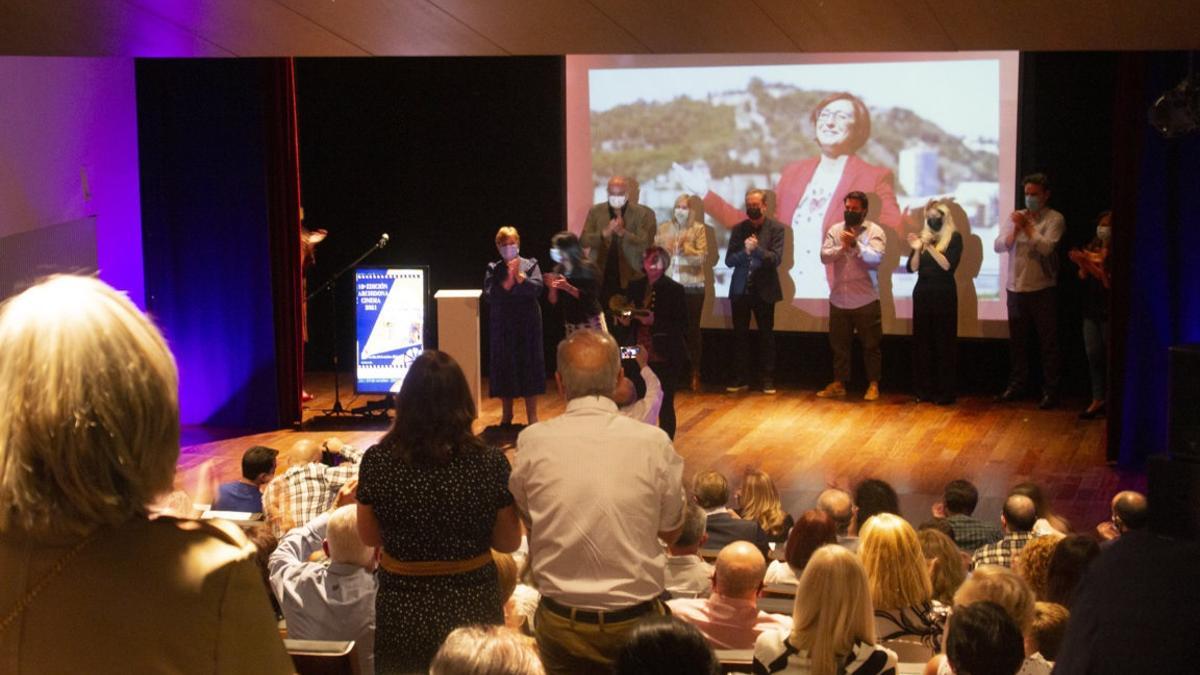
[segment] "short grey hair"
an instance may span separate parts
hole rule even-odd
[[[689,503],[685,509],[684,523],[680,535],[674,543],[675,548],[684,549],[697,545],[705,533],[707,516],[703,508],[694,503]]]
[[[430,675],[544,675],[545,671],[530,639],[524,638],[512,629],[500,626],[471,625],[458,628],[449,634],[432,660],[429,671]]]
[[[605,332],[592,329],[577,330],[559,343],[557,350],[557,366],[566,398],[570,400],[588,396],[602,396],[611,399],[620,369],[619,347],[612,336]]]

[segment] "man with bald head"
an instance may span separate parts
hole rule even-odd
[[[676,599],[668,602],[673,615],[696,626],[714,649],[752,649],[759,634],[768,629],[790,631],[792,626],[790,617],[770,614],[757,610],[757,600],[762,587],[767,564],[760,551],[750,542],[738,541],[725,546],[717,556],[711,596],[704,599]]]
[[[857,553],[859,540],[857,533],[857,510],[849,493],[843,490],[835,488],[829,488],[820,493],[817,500],[816,507],[830,516],[836,526],[837,544]]]
[[[607,200],[594,205],[588,212],[580,237],[580,243],[587,251],[588,258],[602,271],[601,303],[607,312],[609,298],[627,286],[631,280],[643,276],[642,257],[647,247],[651,245],[657,230],[656,218],[652,210],[637,203],[637,183],[626,176],[612,176],[607,184]]]
[[[567,406],[564,415],[529,426],[518,436],[516,457],[509,484],[518,510],[528,529],[532,576],[543,597],[535,615],[536,639],[548,673],[610,673],[614,657],[628,635],[646,616],[665,614],[665,605],[658,599],[664,590],[666,554],[658,539],[671,543],[680,535],[684,522],[683,462],[663,430],[620,415],[611,395],[623,377],[617,343],[608,333],[587,329],[574,332],[558,345],[556,381]]]
[[[1014,557],[1034,536],[1032,530],[1037,518],[1036,507],[1032,499],[1023,494],[1011,494],[1005,501],[1000,520],[1005,535],[1000,541],[980,547],[972,557],[972,566],[977,567],[981,565],[997,565],[1011,568]]]
[[[1097,526],[1097,531],[1100,537],[1106,541],[1110,541],[1116,539],[1130,531],[1144,529],[1148,523],[1149,515],[1147,498],[1139,492],[1128,490],[1119,492],[1113,498],[1111,504],[1111,519]]]
[[[290,464],[288,469],[268,483],[263,493],[263,511],[274,534],[279,537],[293,528],[304,525],[320,514],[332,508],[340,490],[357,479],[359,466],[363,451],[346,444],[336,437],[331,437],[318,444],[313,440],[303,439],[295,443],[287,454]],[[325,452],[341,458],[336,467],[321,463]]]

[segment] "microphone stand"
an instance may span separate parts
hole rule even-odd
[[[336,286],[338,279],[355,267],[374,252],[383,248],[388,244],[388,238],[386,234],[382,238],[352,262],[332,276],[316,290],[309,294],[306,299],[310,302],[319,295],[328,290],[330,295],[333,316],[332,327],[332,357],[334,368],[334,378],[335,400],[332,408],[322,411],[325,418],[350,416],[355,413],[344,408],[340,400],[340,388],[338,330],[339,317],[336,293]]]

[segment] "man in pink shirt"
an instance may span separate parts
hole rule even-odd
[[[673,615],[696,626],[715,649],[752,649],[759,634],[768,629],[791,631],[792,622],[790,617],[758,611],[757,598],[762,588],[766,562],[761,552],[750,542],[736,541],[723,548],[717,557],[712,594],[707,599],[675,599],[667,603]]]

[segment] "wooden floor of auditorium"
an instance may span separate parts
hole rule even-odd
[[[730,395],[711,387],[701,392],[681,391],[676,398],[678,425],[675,446],[686,462],[685,479],[708,467],[724,472],[734,485],[744,468],[757,467],[773,475],[785,506],[793,515],[810,507],[817,493],[829,485],[848,487],[867,477],[887,479],[900,494],[902,515],[916,524],[927,518],[945,483],[962,476],[976,483],[982,496],[976,516],[997,519],[1007,488],[1028,479],[1043,485],[1055,511],[1069,520],[1077,531],[1087,531],[1109,515],[1109,498],[1119,489],[1145,489],[1145,474],[1105,466],[1105,421],[1079,421],[1075,406],[1049,411],[1038,410],[1034,402],[1000,405],[980,397],[963,397],[952,407],[913,403],[910,396],[884,391],[879,401],[867,403],[853,395],[843,400],[819,400],[811,390],[781,390],[775,396],[752,392]],[[355,424],[336,429],[294,431],[288,429],[205,442],[205,430],[188,430],[180,461],[179,484],[188,489],[200,463],[212,458],[218,480],[234,480],[240,472],[240,455],[249,445],[262,444],[280,449],[282,458],[297,439],[336,436],[361,447],[370,446],[385,430],[379,421],[373,425]],[[305,406],[305,425],[333,402],[332,374],[320,373],[309,376],[308,388],[317,398]],[[552,387],[539,403],[542,420],[561,414],[564,406]],[[500,412],[499,400],[487,399],[482,406],[479,427],[498,422]],[[347,393],[349,378],[342,378],[342,404],[348,407],[362,405],[369,399]],[[517,404],[516,422],[524,421],[522,405]]]

